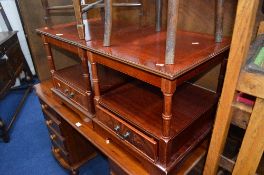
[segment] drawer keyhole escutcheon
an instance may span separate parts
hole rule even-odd
[[[120,126],[118,125],[117,126],[116,125],[114,129],[117,133],[120,129]]]

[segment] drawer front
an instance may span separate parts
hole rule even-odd
[[[48,127],[50,140],[53,142],[55,142],[61,147],[65,149],[64,143],[65,145],[65,139],[57,130],[52,127]]]
[[[63,159],[63,161],[67,162],[67,164],[71,163],[69,162],[68,153],[62,148],[58,145],[57,144],[56,142],[52,142],[52,151],[55,156],[57,159],[58,160],[61,162],[61,159]]]
[[[46,104],[42,101],[40,100],[41,105],[43,114],[45,119],[45,122],[48,128],[54,130],[58,133],[60,133],[60,129],[61,123],[59,115]]]
[[[109,129],[113,132],[114,132],[117,137],[124,142],[129,143],[126,145],[128,145],[134,149],[142,153],[153,161],[157,161],[157,142],[153,139],[144,134],[133,127],[116,116],[110,112],[103,108],[99,106],[97,106],[97,108],[96,115],[99,122],[100,122]]]
[[[56,77],[54,75],[53,79],[54,83],[54,87],[64,96],[71,101],[85,109],[90,111],[90,105],[88,103],[88,99],[89,97],[83,92],[77,90],[71,87]]]

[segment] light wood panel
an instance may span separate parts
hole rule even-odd
[[[231,121],[230,112],[231,114],[231,107],[233,100],[237,84],[241,66],[242,66],[247,54],[251,39],[255,22],[256,14],[259,3],[259,0],[250,0],[252,1],[244,0],[239,0],[237,11],[236,20],[233,37],[229,57],[224,85],[218,108],[214,127],[211,141],[204,171],[204,175],[211,175],[216,174],[220,157],[221,156]]]

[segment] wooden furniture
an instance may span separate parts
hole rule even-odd
[[[115,166],[116,165],[123,168],[123,171],[127,174],[135,174],[146,175],[150,173],[147,170],[141,163],[137,158],[130,154],[124,149],[107,138],[102,137],[93,129],[92,122],[84,122],[79,118],[78,114],[71,110],[67,107],[55,99],[57,99],[54,95],[50,90],[53,86],[52,81],[48,80],[50,81],[45,81],[39,84],[35,85],[35,90],[45,111],[48,110],[48,114],[52,114],[56,122],[60,124],[58,127],[55,122],[52,123],[48,122],[48,128],[53,127],[53,126],[57,128],[48,130],[53,131],[51,130],[58,131],[54,129],[58,129],[61,134],[60,138],[64,138],[61,136],[66,136],[66,138],[61,146],[67,146],[67,139],[77,138],[77,142],[72,142],[71,144],[75,144],[87,145],[84,151],[82,146],[81,148],[83,157],[91,158],[95,154],[91,154],[93,149],[88,143],[83,140],[82,136],[88,141],[92,144],[100,151],[107,156],[109,161],[111,165]],[[182,167],[176,175],[186,174],[192,169],[201,158],[205,155],[207,144],[203,144],[196,149],[195,149],[193,153],[182,165]],[[67,161],[71,154],[79,154],[79,147],[75,148],[71,147],[71,149],[66,157]],[[77,173],[77,167],[69,166],[65,166],[70,169],[73,173]],[[59,159],[63,166],[67,165],[64,160],[65,156],[61,156]],[[63,155],[59,147],[54,155],[55,156]],[[51,133],[51,138],[58,140],[59,138],[55,136],[55,138]],[[80,123],[82,125],[77,127],[76,123]],[[71,131],[71,134],[67,133]],[[77,163],[76,165],[82,165]],[[50,119],[47,118],[49,122]],[[62,129],[64,128],[68,130]]]
[[[43,42],[46,50],[47,56],[48,61],[53,81],[53,85],[52,91],[57,96],[60,101],[79,114],[80,118],[85,121],[88,122],[93,118],[95,113],[94,109],[92,87],[90,81],[90,74],[88,66],[88,58],[85,49],[75,44],[77,43],[66,42],[63,40],[57,39],[57,37],[61,38],[55,34],[51,36],[47,35],[42,35]],[[68,67],[61,69],[57,69],[54,60],[52,53],[51,46],[58,47],[68,52],[78,55],[79,59],[79,64]],[[101,67],[100,72],[100,77],[104,78],[104,82],[101,88],[105,91],[123,83],[124,76],[120,75],[115,71],[110,71]],[[109,75],[105,78],[104,74]],[[44,28],[44,31],[49,29]]]
[[[70,113],[62,113],[60,112],[63,107],[59,104],[52,101],[48,100],[48,97],[52,99],[49,88],[48,91],[48,95],[44,94],[46,90],[44,91],[37,86],[36,91],[40,101],[46,124],[50,134],[50,138],[52,145],[52,152],[54,156],[61,166],[71,171],[72,175],[78,174],[78,168],[92,158],[96,156],[96,152],[94,147],[69,124],[63,119],[67,115]],[[51,87],[47,85],[46,89]]]
[[[264,120],[263,115],[264,115],[263,106],[263,84],[264,80],[262,75],[247,72],[241,68],[245,63],[253,31],[259,0],[248,1],[244,0],[239,0],[235,25],[231,46],[225,81],[218,109],[215,123],[204,172],[205,175],[209,175],[216,174],[223,149],[231,121],[234,121],[232,113],[234,110],[239,110],[243,115],[240,116],[240,121],[244,121],[249,124],[240,124],[240,127],[245,128],[246,132],[236,161],[229,161],[229,170],[234,174],[255,174],[259,162],[264,150],[263,124]],[[237,91],[252,95],[257,98],[253,109],[240,107],[234,103],[234,97]],[[263,22],[259,30],[263,33]],[[242,122],[231,122],[235,124]]]
[[[45,42],[47,50],[49,50],[48,42],[70,51],[75,52],[82,49],[86,52],[85,57],[90,60],[91,64],[95,108],[96,110],[96,116],[92,118],[94,130],[104,138],[114,142],[119,148],[123,147],[130,156],[134,155],[137,160],[146,168],[149,174],[174,174],[182,163],[202,141],[206,138],[212,127],[214,112],[219,94],[221,91],[221,82],[224,75],[225,63],[227,57],[230,39],[225,37],[221,43],[216,43],[214,37],[209,35],[182,31],[177,32],[178,36],[176,48],[176,63],[172,65],[166,65],[164,57],[165,49],[166,32],[162,31],[157,34],[154,27],[150,27],[139,29],[133,26],[123,28],[121,22],[117,27],[113,29],[112,41],[113,45],[110,47],[102,47],[104,33],[103,26],[99,20],[89,20],[89,32],[91,40],[89,41],[80,40],[78,36],[75,32],[75,23],[61,25],[51,28],[38,29],[37,32],[41,34]],[[219,79],[219,85],[218,92],[214,93],[186,82],[188,80],[197,75],[222,62],[222,70]],[[106,91],[102,91],[103,77],[98,76],[98,69],[100,65],[104,66],[130,76],[129,80]],[[126,172],[128,171],[124,165],[119,163],[111,162],[110,164],[113,172]],[[127,37],[120,37],[119,32]],[[48,59],[52,60],[49,53]],[[58,36],[58,33],[63,35]],[[53,68],[51,60],[51,67]]]
[[[16,31],[11,31],[7,32],[0,32],[0,99],[3,100],[6,94],[11,88],[15,83],[16,79],[19,78],[20,73],[23,72],[25,73],[25,79],[28,83],[29,82],[33,79],[33,76],[28,65],[20,47]],[[0,128],[2,131],[1,137],[2,136],[5,142],[9,142],[9,137],[8,132],[11,128],[18,114],[22,107],[25,100],[31,89],[32,85],[29,84],[29,86],[26,86],[24,95],[21,100],[13,115],[10,120],[10,121],[7,126],[4,124],[3,120],[0,119]]]

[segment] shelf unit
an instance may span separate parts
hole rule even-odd
[[[244,64],[245,64],[253,32],[253,27],[255,23],[257,9],[259,4],[259,0],[245,1],[247,0],[239,0],[238,4],[233,37],[232,40],[226,76],[218,109],[211,141],[205,166],[204,173],[206,175],[216,174],[218,169],[219,162],[223,164],[224,161],[226,166],[222,166],[233,174],[255,174],[264,150],[263,124],[264,120],[263,101],[263,84],[264,80],[263,75],[255,73],[249,73],[243,69]],[[226,141],[227,135],[231,122],[245,129],[245,135],[243,139],[241,147],[237,156],[232,160],[226,158],[221,155]],[[234,98],[237,91],[257,97],[253,108],[235,102]],[[259,33],[263,33],[264,23],[262,22],[259,29]],[[233,116],[237,114],[241,114],[241,116]]]

